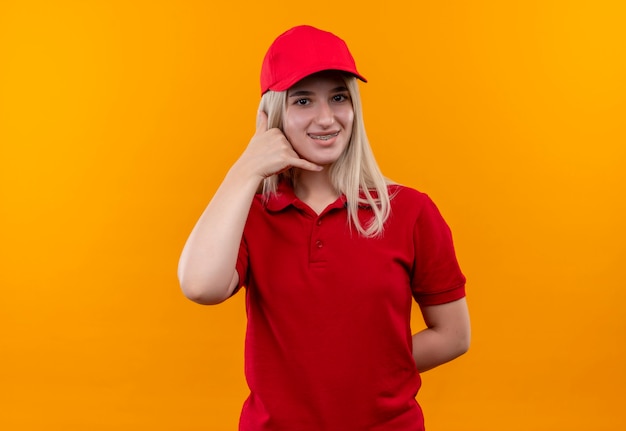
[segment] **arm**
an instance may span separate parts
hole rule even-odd
[[[184,247],[179,261],[178,276],[183,293],[191,300],[203,304],[218,304],[230,296],[240,281],[235,268],[241,240],[244,228],[254,195],[262,179],[275,173],[293,167],[311,170],[321,170],[322,168],[298,157],[288,141],[279,129],[267,129],[267,115],[260,111],[256,132],[245,151],[231,168],[192,231]]]
[[[465,298],[448,303],[431,306],[422,306],[421,309],[427,328],[413,335],[413,355],[419,372],[423,372],[436,367],[453,359],[463,354],[468,350],[470,342],[470,325],[468,308]]]

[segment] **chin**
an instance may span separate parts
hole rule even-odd
[[[337,158],[314,158],[306,159],[311,162],[321,166],[327,167],[335,163],[338,159],[338,156]]]
[[[340,152],[336,151],[329,151],[327,152],[315,152],[303,157],[307,160],[311,162],[319,165],[324,166],[330,165],[338,161],[343,153],[343,151]]]

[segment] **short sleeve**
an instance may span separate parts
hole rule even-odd
[[[415,259],[412,276],[412,288],[413,296],[420,305],[439,305],[460,299],[465,296],[465,284],[466,280],[460,269],[455,253],[452,236],[450,229],[432,200],[426,196],[426,200],[419,213],[414,227],[413,236],[415,251]]]

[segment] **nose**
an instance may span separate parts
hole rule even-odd
[[[319,125],[325,127],[329,127],[334,124],[335,120],[334,110],[331,105],[327,102],[323,102],[318,105],[318,109],[316,117],[316,120]]]

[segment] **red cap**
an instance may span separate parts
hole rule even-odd
[[[285,32],[276,38],[268,50],[263,61],[261,73],[261,95],[269,90],[278,91],[284,91],[305,77],[314,73],[326,70],[336,70],[350,73],[365,83],[367,80],[358,73],[355,62],[345,42],[334,34],[309,26],[297,26]]]

